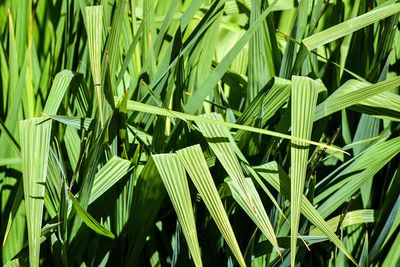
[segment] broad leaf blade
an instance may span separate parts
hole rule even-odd
[[[312,130],[313,120],[318,93],[321,83],[305,77],[294,76],[292,79],[292,115],[291,119],[292,125],[292,135],[298,137],[306,139],[310,139]],[[305,143],[293,141],[291,145],[291,266],[295,266],[295,261],[297,242],[298,229],[300,220],[300,213],[302,198],[306,176],[308,157],[308,147]]]
[[[274,231],[263,205],[251,179],[246,179],[241,168],[239,161],[232,146],[228,140],[232,138],[227,128],[223,126],[219,126],[212,124],[197,122],[199,129],[207,140],[209,145],[233,181],[229,184],[233,192],[236,192],[233,195],[235,199],[276,249],[279,253],[279,248]],[[203,117],[213,120],[222,121],[222,116],[216,113],[203,115]]]
[[[159,154],[152,156],[155,164],[159,172],[175,210],[190,251],[196,266],[202,266],[201,254],[198,241],[192,204],[185,170],[176,154]]]
[[[86,29],[88,38],[88,44],[90,64],[94,87],[95,89],[100,117],[101,124],[104,125],[103,108],[103,103],[102,82],[101,59],[102,44],[103,18],[103,6],[90,6],[85,8]]]
[[[362,104],[369,99],[376,96],[380,93],[396,88],[400,85],[400,77],[396,77],[375,84],[369,85],[368,83],[355,80],[349,80],[339,88],[323,102],[317,106],[315,113],[315,120],[318,120],[333,113],[351,106],[357,104]]]
[[[57,113],[62,101],[63,100],[68,89],[70,88],[71,84],[75,85],[79,83],[83,75],[67,70],[62,70],[64,71],[59,72],[55,77],[48,97],[43,112],[50,115],[55,115]]]
[[[89,203],[90,204],[93,202],[116,183],[128,173],[130,168],[131,162],[127,160],[122,159],[117,156],[114,156],[103,166],[95,176],[93,183],[93,185],[90,196]]]
[[[29,258],[30,266],[39,266],[40,255],[40,242],[44,200],[45,187],[47,172],[48,161],[50,145],[51,121],[40,118],[27,119],[29,120],[20,121],[20,134],[23,177],[24,193],[26,214],[28,229],[29,253]]]
[[[306,38],[302,41],[306,48],[310,51],[323,45],[338,39],[374,23],[381,20],[400,12],[400,4],[396,3],[384,7],[378,8],[367,13],[336,25],[318,33]]]
[[[211,215],[215,221],[217,226],[227,243],[235,257],[241,266],[246,266],[234,233],[225,211],[218,192],[213,180],[202,151],[199,145],[195,145],[184,149],[178,150],[177,154],[193,182]]]

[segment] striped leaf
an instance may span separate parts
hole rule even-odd
[[[225,211],[218,192],[213,180],[202,151],[200,145],[196,145],[179,150],[176,152],[178,156],[189,175],[209,211],[222,235],[226,241],[232,252],[240,265],[241,266],[246,266],[234,233]]]
[[[51,133],[51,121],[40,118],[31,119],[20,121],[19,125],[21,148],[23,181],[26,215],[28,230],[29,252],[29,258],[30,266],[36,267],[39,266],[40,254],[40,242],[42,221],[46,180],[49,154]]]
[[[101,55],[102,49],[103,19],[103,6],[89,6],[85,8],[86,29],[88,38],[88,44],[90,64],[92,77],[95,90],[97,98],[98,106],[100,117],[101,124],[104,125],[103,109],[102,76],[101,63],[102,53]]]
[[[245,177],[241,168],[241,166],[233,148],[229,141],[229,140],[233,140],[227,128],[223,126],[218,126],[214,124],[210,124],[201,122],[196,122],[203,135],[207,140],[209,145],[224,168],[232,180],[228,183],[235,199],[271,243],[279,253],[279,247],[276,238],[276,236],[264,207],[251,179]],[[214,113],[201,116],[212,120],[222,121],[222,116],[219,114]]]
[[[173,154],[160,154],[152,156],[155,164],[159,172],[164,185],[173,205],[185,237],[194,262],[196,266],[202,266],[201,254],[198,242],[196,227],[191,198],[185,170],[177,155]]]
[[[292,135],[300,138],[309,139],[311,138],[311,134],[315,109],[319,88],[322,86],[320,82],[304,77],[293,76],[292,79],[292,94],[291,119]],[[302,142],[293,141],[291,145],[291,228],[291,266],[295,267],[295,262],[297,242],[298,230],[300,219],[300,213],[302,198],[306,176],[307,165],[308,161],[308,145]]]

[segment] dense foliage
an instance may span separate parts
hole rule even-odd
[[[9,266],[353,266],[400,266],[400,158],[400,94],[400,49],[399,20],[400,4],[395,1],[347,0],[279,1],[249,0],[63,0],[5,0],[0,2],[0,187],[1,195],[0,232],[2,265]]]

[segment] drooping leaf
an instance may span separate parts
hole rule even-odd
[[[73,204],[77,213],[84,223],[90,228],[94,231],[99,234],[110,238],[113,239],[115,238],[114,234],[104,226],[101,224],[86,211],[72,193],[70,191],[68,192],[69,196],[69,197]]]
[[[385,91],[398,87],[400,84],[400,77],[395,77],[375,84],[369,85],[367,83],[354,80],[350,80],[344,84],[339,88],[323,102],[317,106],[315,113],[315,120],[318,120],[333,113],[351,106],[356,104],[363,103],[363,101],[368,101],[368,99],[373,97]]]

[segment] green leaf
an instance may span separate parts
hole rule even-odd
[[[238,262],[241,266],[246,266],[241,252],[227,215],[225,211],[218,192],[213,180],[202,151],[200,145],[196,145],[179,150],[176,152],[183,165],[188,173],[211,215],[216,223],[217,226]]]
[[[338,230],[338,226],[345,228],[346,227],[353,225],[369,223],[374,223],[375,221],[375,217],[376,215],[374,210],[368,209],[365,209],[361,210],[355,210],[347,212],[343,217],[343,215],[339,215],[334,217],[327,221],[327,223],[329,226],[332,232],[334,232]],[[315,228],[310,230],[310,235],[316,236],[323,235],[323,233],[319,228]]]
[[[26,216],[28,228],[29,254],[29,258],[30,266],[39,266],[40,254],[40,240],[43,211],[45,187],[49,154],[51,127],[51,121],[47,121],[41,118],[28,119],[20,122],[20,136],[22,161],[23,181]]]
[[[165,188],[152,158],[150,156],[141,172],[134,189],[133,195],[131,220],[128,226],[128,238],[129,244],[127,265],[132,266],[138,266],[140,255],[145,244],[147,236],[150,234],[151,229],[153,229],[156,217],[164,200],[165,194]]]
[[[194,121],[198,123],[205,123],[222,126],[229,128],[238,129],[272,136],[280,138],[284,138],[289,140],[302,142],[322,147],[334,151],[347,153],[342,150],[335,147],[301,138],[280,133],[272,131],[249,126],[236,124],[231,123],[222,121],[218,121],[204,117],[175,111],[163,108],[156,107],[151,105],[141,103],[136,101],[128,100],[127,109],[131,110],[136,111],[170,117],[190,121]],[[115,96],[116,102],[121,101],[121,98]]]
[[[185,170],[176,154],[159,154],[151,156],[159,172],[164,185],[173,205],[179,221],[193,259],[196,266],[202,266],[201,254],[198,242],[196,227],[191,198]]]
[[[79,216],[87,226],[97,233],[104,236],[114,239],[115,237],[113,233],[98,222],[83,208],[73,194],[69,191],[68,193],[71,200]]]
[[[331,42],[365,27],[400,12],[400,4],[396,3],[379,8],[373,10],[369,12],[336,25],[306,38],[302,42],[309,51]]]
[[[258,119],[260,122],[262,128],[266,123],[288,100],[290,95],[291,87],[291,81],[283,79],[276,77],[262,89],[239,119],[238,118],[237,124],[253,126]],[[236,133],[235,138],[237,141],[243,138],[244,142],[247,142],[247,136],[245,131],[240,130]],[[273,82],[273,85],[269,84]]]
[[[400,137],[398,137],[387,141],[377,143],[367,149],[346,168],[333,178],[333,181],[338,180],[342,180],[339,187],[335,186],[335,191],[325,190],[323,194],[317,195],[315,198],[315,202],[320,204],[318,208],[319,213],[324,217],[326,217],[351,197],[356,191],[360,189],[361,185],[370,179],[394,157],[400,152]],[[320,202],[324,199],[323,203]]]
[[[298,137],[306,139],[310,139],[312,130],[313,121],[313,117],[315,110],[319,88],[324,85],[320,82],[304,77],[292,76],[292,100],[291,119],[292,135]],[[295,262],[298,230],[300,219],[300,213],[302,198],[306,176],[308,157],[308,146],[302,142],[293,141],[291,145],[291,266],[295,266]]]
[[[90,118],[86,118],[70,116],[52,115],[44,113],[44,116],[48,117],[54,120],[64,124],[72,127],[79,130],[83,129],[86,131],[88,131],[91,126],[93,120]]]
[[[56,115],[59,109],[61,103],[64,98],[67,91],[71,86],[71,85],[75,86],[81,82],[82,75],[68,70],[64,70],[59,72],[55,77],[47,99],[46,104],[43,110],[43,113],[51,115]]]
[[[217,84],[233,61],[238,54],[248,42],[257,30],[262,24],[267,16],[272,10],[275,5],[278,1],[276,0],[259,16],[240,39],[227,54],[212,72],[205,80],[198,89],[188,101],[184,109],[187,113],[192,114],[196,113],[200,108],[203,102],[208,95],[211,91]]]
[[[103,6],[90,6],[85,8],[86,29],[88,38],[88,44],[90,63],[92,77],[97,99],[101,125],[104,126],[103,107],[102,101],[103,103],[102,81],[101,60],[102,43],[103,19]]]
[[[339,88],[323,102],[317,106],[315,113],[315,121],[327,116],[333,113],[351,106],[357,104],[363,104],[364,101],[368,101],[369,98],[375,97],[380,93],[393,89],[400,86],[400,77],[395,77],[375,84],[369,85],[368,83],[362,82],[355,80],[349,80]]]
[[[224,168],[232,180],[233,181],[227,183],[230,187],[234,198],[258,227],[279,253],[279,248],[274,231],[264,207],[251,179],[245,177],[241,168],[241,166],[229,139],[233,140],[228,130],[226,127],[205,123],[201,123],[197,122],[199,128],[202,133],[208,142],[209,145]],[[222,116],[218,113],[202,115],[204,117],[213,120],[222,120]]]
[[[304,216],[314,225],[324,233],[329,239],[332,242],[358,267],[358,264],[348,251],[344,245],[339,239],[336,235],[331,229],[327,223],[310,202],[303,194],[302,196],[301,207],[301,211]],[[276,162],[270,162],[254,168],[259,174],[262,177],[272,186],[279,192],[288,198],[290,197],[291,183],[290,179],[286,173],[280,168]]]
[[[131,163],[130,161],[122,159],[114,155],[96,174],[93,182],[93,186],[90,195],[89,204],[90,204],[103,194],[115,184],[129,172]]]
[[[383,119],[387,119],[395,121],[400,121],[400,95],[390,92],[386,91],[381,93],[380,93],[360,102],[357,103],[356,106],[351,107],[353,110],[369,114],[375,117]]]

